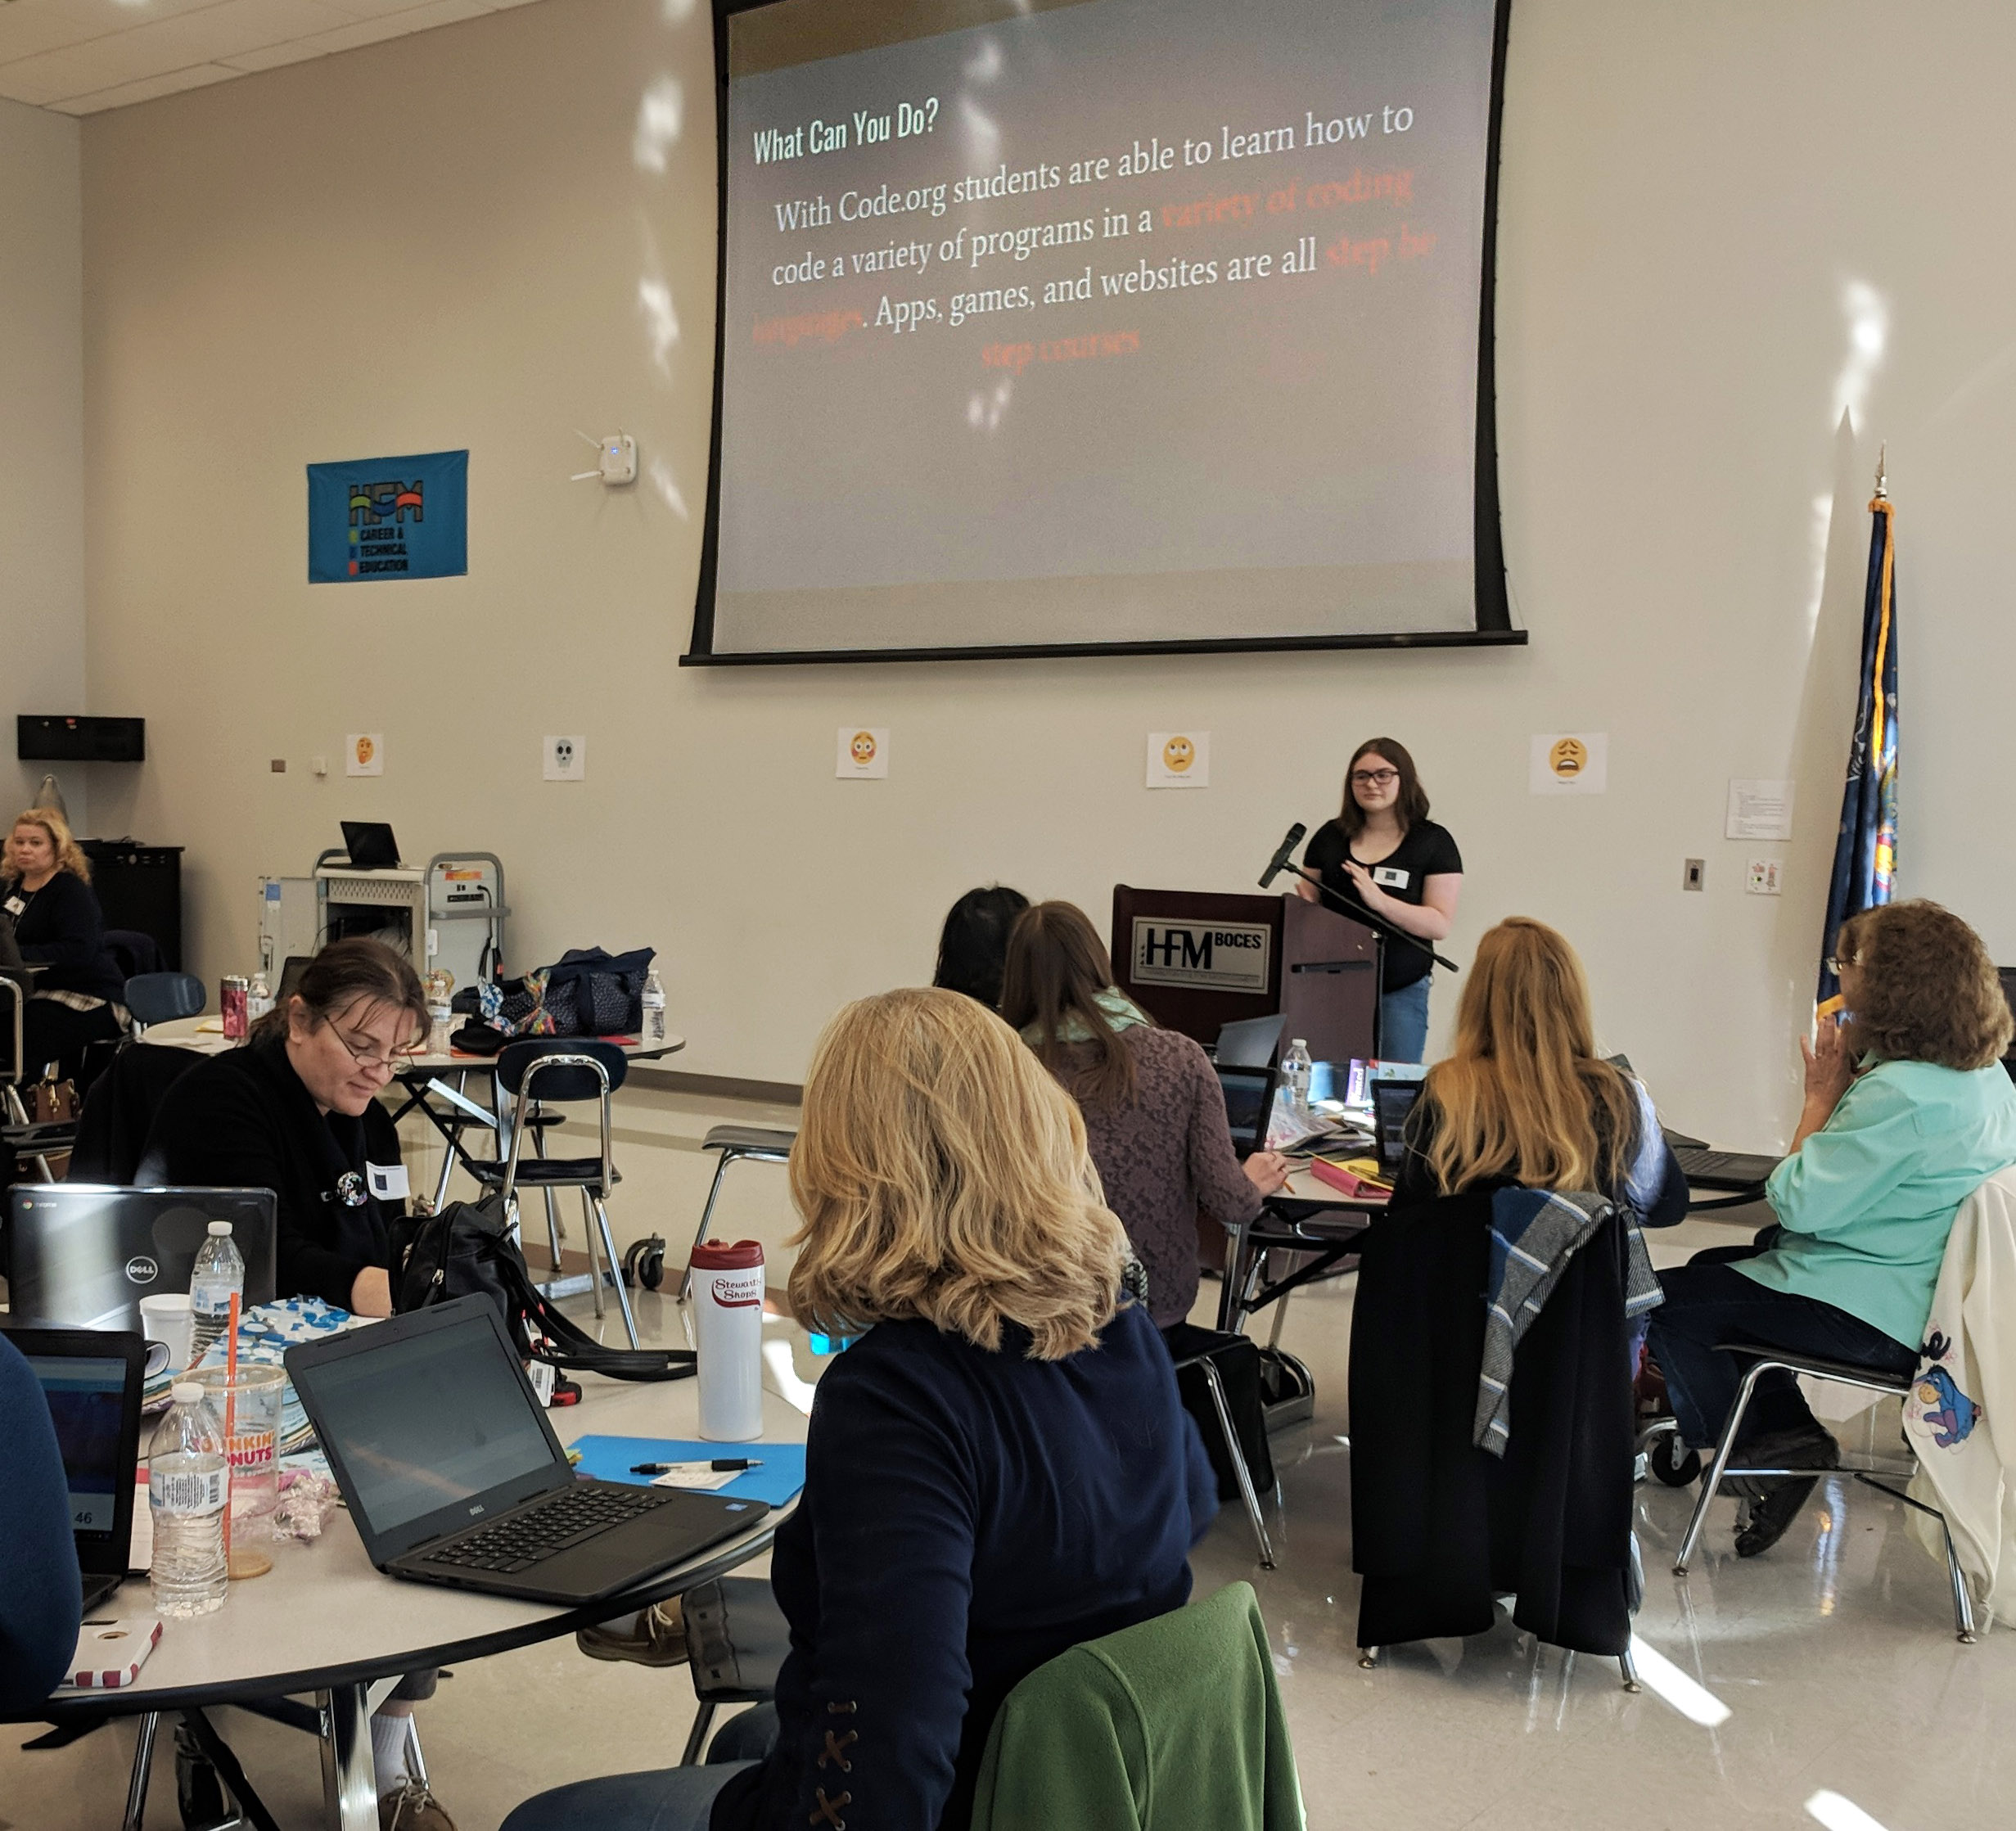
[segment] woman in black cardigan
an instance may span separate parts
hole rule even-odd
[[[270,1188],[277,1194],[277,1294],[314,1296],[360,1315],[390,1315],[395,1238],[406,1217],[404,1201],[372,1194],[373,1170],[397,1171],[401,1161],[396,1128],[377,1096],[391,1079],[399,1053],[412,1046],[428,1023],[425,993],[409,961],[381,942],[358,937],[327,946],[311,963],[288,1004],[261,1019],[245,1046],[207,1059],[175,1082],[155,1116],[138,1179],[142,1184]]]
[[[0,906],[11,922],[23,961],[42,967],[23,1011],[24,1078],[38,1078],[46,1063],[57,1062],[59,1076],[74,1076],[86,1043],[118,1035],[124,1026],[123,980],[105,943],[102,913],[90,883],[89,865],[61,813],[38,806],[19,814],[6,843],[4,869],[0,871]]]

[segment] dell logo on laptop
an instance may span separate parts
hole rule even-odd
[[[470,1506],[467,1510],[469,1517],[473,1518],[482,1514],[485,1510],[485,1506],[480,1503]]]
[[[155,1259],[144,1255],[136,1255],[126,1262],[124,1271],[129,1281],[138,1285],[151,1283],[159,1277],[160,1269]]]

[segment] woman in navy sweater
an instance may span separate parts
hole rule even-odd
[[[1191,1587],[1187,1554],[1215,1512],[1213,1478],[1149,1315],[1121,1292],[1125,1233],[1100,1201],[1078,1109],[1003,1021],[967,997],[934,989],[891,993],[850,1006],[830,1026],[814,1056],[789,1174],[804,1227],[789,1288],[794,1314],[810,1329],[865,1334],[821,1378],[809,1427],[806,1489],[774,1541],[772,1586],[792,1633],[773,1707],[736,1721],[722,1739],[760,1761],[674,1770],[585,1781],[539,1796],[511,1815],[505,1830],[800,1831],[808,1824],[921,1831],[967,1825],[981,1753],[999,1705],[1022,1677],[1071,1646],[1182,1607]]]
[[[30,1711],[66,1674],[76,1647],[81,1615],[81,1587],[67,1480],[45,1396],[28,1362],[3,1333],[0,1333],[0,1719],[16,1719]]]

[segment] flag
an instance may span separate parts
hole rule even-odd
[[[1839,929],[1847,918],[1866,909],[1888,904],[1894,896],[1897,838],[1897,647],[1894,598],[1893,506],[1884,492],[1879,468],[1876,495],[1869,506],[1873,517],[1860,665],[1858,704],[1834,857],[1816,999],[1817,1015],[1831,1016],[1842,1008],[1838,981],[1827,963],[1834,953]]]

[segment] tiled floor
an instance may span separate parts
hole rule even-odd
[[[1589,1831],[1789,1831],[1820,1824],[1842,1831],[1987,1831],[2016,1821],[2016,1633],[1999,1626],[1972,1648],[1955,1642],[1942,1568],[1905,1531],[1900,1504],[1846,1480],[1829,1481],[1793,1532],[1765,1558],[1739,1563],[1729,1549],[1730,1504],[1721,1504],[1689,1580],[1669,1573],[1691,1495],[1651,1485],[1639,1491],[1639,1525],[1650,1589],[1638,1626],[1642,1645],[1707,1693],[1713,1727],[1692,1720],[1657,1689],[1658,1662],[1644,1656],[1644,1693],[1624,1693],[1615,1665],[1534,1645],[1504,1623],[1486,1636],[1396,1648],[1371,1673],[1356,1665],[1343,1381],[1351,1292],[1349,1280],[1297,1295],[1283,1337],[1319,1381],[1315,1419],[1276,1438],[1283,1498],[1274,1520],[1281,1568],[1258,1571],[1243,1515],[1225,1511],[1194,1559],[1200,1592],[1243,1576],[1261,1592],[1315,1831],[1518,1831],[1559,1825]],[[685,1675],[589,1662],[568,1641],[461,1667],[420,1717],[436,1788],[465,1831],[485,1831],[526,1793],[570,1778],[674,1761],[693,1707]],[[130,1731],[113,1729],[56,1752],[15,1753],[26,1732],[0,1732],[0,1827],[73,1831],[117,1824],[131,1748]],[[299,1734],[227,1711],[219,1718],[285,1826],[316,1824],[320,1779],[312,1747]],[[1845,1445],[1887,1454],[1897,1442],[1895,1407],[1886,1405],[1839,1425]],[[1658,1242],[1662,1263],[1738,1236],[1698,1221]],[[158,1764],[151,1823],[174,1824],[172,1770]],[[658,1298],[644,1299],[640,1319],[648,1328],[678,1328]]]

